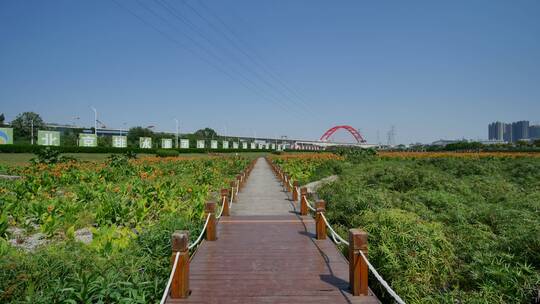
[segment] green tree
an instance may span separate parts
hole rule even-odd
[[[4,126],[5,120],[5,118],[4,113],[1,113],[0,116],[0,126]]]
[[[36,136],[38,129],[43,129],[45,125],[43,120],[38,113],[30,112],[25,112],[18,115],[11,123],[14,130],[14,136],[28,138],[31,134],[31,127],[33,121],[34,131],[34,136]]]
[[[128,142],[133,145],[138,145],[139,139],[141,137],[154,137],[154,134],[152,130],[138,126],[137,127],[133,127],[129,129],[127,136],[128,138]]]
[[[205,138],[203,139],[217,138],[218,136],[217,132],[211,128],[207,128],[209,127],[202,129],[196,131],[194,134],[197,138]]]
[[[535,139],[537,140],[534,140],[533,144],[535,145],[533,146],[540,147],[540,139]]]

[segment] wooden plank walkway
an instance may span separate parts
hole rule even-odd
[[[190,283],[191,295],[185,299],[168,299],[167,303],[380,303],[375,296],[361,296],[353,297],[348,290],[348,263],[330,240],[316,240],[314,220],[310,217],[303,217],[291,212],[291,204],[265,160],[259,159],[245,187],[239,196],[238,203],[233,203],[232,216],[221,218],[218,225],[218,240],[212,242],[206,241],[201,244],[190,263]],[[265,198],[259,200],[258,196]]]

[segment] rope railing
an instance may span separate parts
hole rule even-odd
[[[209,213],[206,218],[206,220],[202,230],[195,242],[194,242],[190,245],[188,247],[189,250],[193,249],[202,239],[204,235],[204,233],[208,225],[209,219],[210,221],[211,214]]]
[[[171,284],[175,274],[178,263],[179,256],[179,252],[176,252],[176,254],[172,269],[170,274],[169,279],[161,299],[160,304],[166,303],[165,302],[169,293]],[[188,246],[188,250],[190,250],[197,246],[200,241],[201,241],[203,237],[209,221],[211,214],[207,214],[206,220],[202,230],[197,239],[192,244]]]
[[[171,272],[165,289],[164,292],[160,301],[160,304],[164,304],[166,302],[167,296],[168,296],[171,284],[174,277],[174,274],[176,271],[180,254],[179,252],[176,252],[175,258]]]
[[[351,246],[349,242],[340,236],[333,228],[330,224],[324,213],[325,210],[324,207],[318,210],[318,204],[317,207],[313,207],[313,203],[308,200],[306,195],[301,195],[299,189],[301,187],[293,186],[293,180],[289,179],[283,182],[287,183],[296,193],[301,201],[304,200],[308,209],[315,213],[320,214],[320,216],[324,222],[323,226],[327,227],[330,233],[329,233],[334,243],[338,244],[343,244],[349,247]],[[406,304],[401,298],[390,286],[378,272],[374,266],[370,263],[367,257],[362,250],[355,250],[355,252],[358,251],[363,260],[369,269],[378,281],[393,298],[398,304]]]
[[[311,210],[311,211],[316,212],[316,209],[313,207],[312,206],[311,202],[306,198],[307,207]]]
[[[377,271],[375,268],[369,261],[362,251],[360,249],[360,254],[368,266],[369,269],[377,279],[379,282],[394,299],[398,304],[407,304],[401,298],[389,285],[382,277]]]
[[[220,211],[217,217],[215,218],[217,219],[221,218],[221,217],[223,213],[224,208],[225,210],[225,204],[229,202],[226,202],[226,197],[223,197]]]
[[[173,234],[173,240],[172,245],[173,249],[174,259],[172,267],[167,284],[160,301],[160,304],[164,304],[170,293],[172,298],[185,297],[190,293],[186,283],[179,283],[175,276],[188,278],[189,271],[189,267],[182,267],[178,268],[179,264],[185,266],[189,265],[189,251],[195,248],[202,240],[206,232],[206,240],[211,241],[216,240],[216,220],[224,215],[225,205],[230,208],[240,189],[240,183],[245,181],[245,179],[253,168],[254,162],[251,163],[241,176],[236,181],[235,185],[230,188],[230,198],[227,202],[228,191],[222,188],[222,201],[221,208],[217,217],[215,214],[215,202],[206,202],[205,212],[207,213],[204,225],[197,239],[193,243],[188,244],[189,239],[188,235],[190,231],[178,231]],[[186,275],[180,275],[176,272],[185,272]],[[208,228],[211,221],[211,229]],[[171,285],[172,290],[176,292],[171,292]]]
[[[394,299],[398,304],[406,304],[401,298],[389,285],[382,277],[378,272],[375,267],[371,264],[363,252],[359,250],[360,255],[368,266],[369,270],[372,272],[375,277],[379,282]],[[321,216],[326,226],[330,232],[330,235],[335,243],[339,245],[340,244],[345,244],[346,246],[350,246],[349,242],[341,237],[333,228],[328,221],[324,213],[325,212],[320,212]],[[310,201],[306,199],[307,205],[310,210],[316,212],[316,209],[312,207]]]

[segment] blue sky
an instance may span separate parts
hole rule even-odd
[[[315,139],[335,124],[348,124],[360,129],[369,142],[386,141],[386,131],[394,124],[398,143],[429,142],[441,138],[487,138],[487,124],[492,121],[540,120],[540,1],[317,1],[313,0],[275,1],[244,0],[240,1],[147,0],[33,1],[3,0],[0,5],[0,112],[4,112],[9,120],[21,111],[37,111],[49,122],[70,123],[78,115],[80,124],[91,125],[93,120],[92,106],[98,109],[100,120],[112,127],[155,125],[158,130],[174,131],[174,117],[179,118],[181,131],[191,131],[208,126],[229,134],[245,136],[282,136]]]

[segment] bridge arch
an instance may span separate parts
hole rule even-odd
[[[359,143],[363,143],[367,141],[363,138],[363,137],[358,131],[358,130],[350,126],[346,125],[338,125],[340,126],[335,126],[329,129],[321,136],[320,140],[323,141],[328,141],[330,137],[331,136],[337,131],[341,129],[343,129],[347,131],[354,137],[358,144]]]

